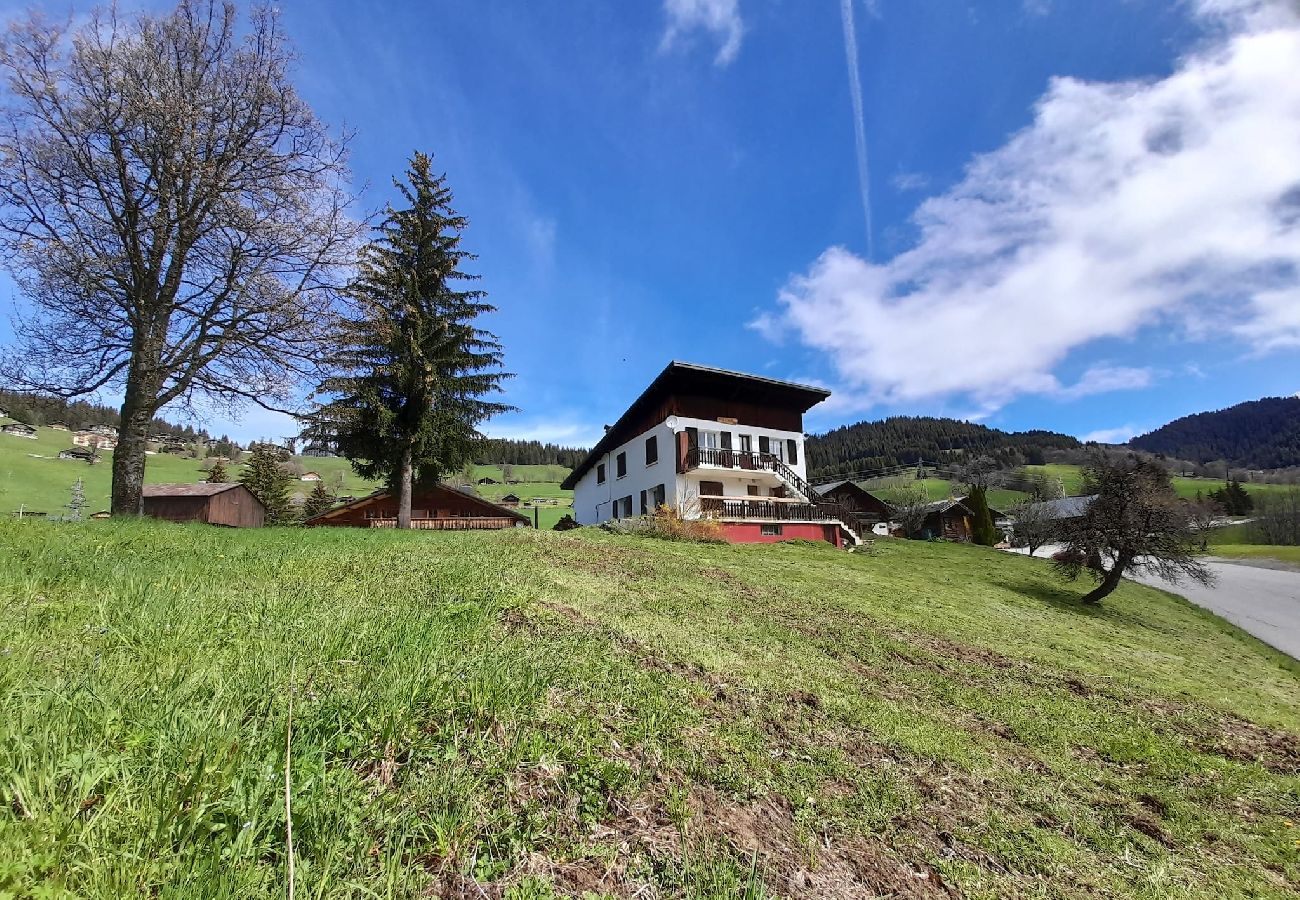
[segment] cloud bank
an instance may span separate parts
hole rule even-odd
[[[661,43],[661,49],[667,50],[674,46],[680,38],[696,31],[702,31],[712,35],[721,43],[714,62],[723,67],[733,62],[739,52],[744,32],[744,28],[739,9],[739,0],[664,0],[664,8],[667,24]]]
[[[1235,338],[1248,353],[1300,347],[1300,20],[1292,7],[1239,0],[1202,0],[1196,8],[1215,36],[1161,80],[1105,83],[1056,78],[1036,106],[1033,122],[1000,148],[973,160],[960,184],[923,202],[913,217],[920,233],[915,247],[877,265],[841,247],[831,247],[780,292],[778,306],[750,324],[775,341],[789,337],[828,356],[850,404],[865,405],[955,396],[989,412],[1026,393],[1071,397],[1145,385],[1154,377],[1149,369],[1096,366],[1069,385],[1055,373],[1072,352],[1100,339],[1133,337],[1142,329],[1161,328],[1178,340]]]

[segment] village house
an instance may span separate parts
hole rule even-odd
[[[309,471],[299,476],[299,480],[302,482],[320,482],[322,479],[321,475],[315,472]]]
[[[518,507],[522,501],[520,497],[513,493],[508,493],[501,497],[498,502],[503,506],[512,507]]]
[[[972,539],[973,527],[973,512],[964,502],[966,497],[937,501],[926,506],[924,518],[917,534],[909,536],[925,539],[940,539],[963,542],[968,542]],[[1004,529],[1010,527],[1010,520],[1006,514],[990,507],[989,511],[996,526]]]
[[[37,429],[30,425],[20,422],[10,422],[0,427],[0,433],[15,437],[30,439],[36,439],[38,436]]]
[[[69,425],[61,421],[49,422],[48,427],[54,430],[64,431],[66,432],[71,430]]]
[[[143,513],[149,516],[175,522],[197,522],[235,527],[259,527],[265,524],[266,507],[244,485],[237,483],[202,483],[187,484],[147,484],[143,486]]]
[[[664,505],[675,509],[685,518],[708,518],[719,522],[724,537],[731,542],[771,542],[795,538],[825,540],[837,546],[860,541],[849,514],[823,497],[806,482],[803,413],[830,395],[828,390],[758,376],[674,361],[661,372],[563,482],[562,487],[574,491],[574,517],[583,526],[653,512]]]
[[[75,446],[92,448],[98,450],[112,450],[116,448],[117,442],[116,437],[108,436],[92,430],[80,430],[73,433],[71,440]]]
[[[114,438],[118,437],[118,429],[110,425],[102,424],[91,425],[87,430],[91,432],[102,436]]]
[[[84,447],[75,446],[70,448],[60,451],[58,458],[64,460],[76,460],[89,463],[97,462],[99,458],[96,452],[88,448]]]
[[[851,513],[862,528],[859,532],[871,531],[876,524],[889,522],[893,514],[893,509],[887,502],[851,481],[841,480],[816,486],[816,490],[823,497],[837,502]]]
[[[532,521],[519,513],[443,483],[430,486],[414,487],[412,495],[411,528],[427,530],[494,530],[515,527],[529,527]],[[397,496],[390,491],[380,490],[368,496],[335,507],[304,522],[309,526],[340,526],[382,528],[394,528],[397,522]]]

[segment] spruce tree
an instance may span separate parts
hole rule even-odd
[[[229,476],[224,464],[221,460],[217,460],[209,471],[206,480],[207,483],[225,483],[229,481]]]
[[[502,350],[495,336],[476,325],[477,318],[494,310],[483,291],[466,286],[478,277],[461,270],[464,263],[476,257],[459,247],[466,220],[452,209],[452,194],[443,177],[430,174],[431,157],[417,152],[410,162],[406,183],[394,181],[406,208],[389,207],[375,239],[362,251],[358,277],[348,292],[355,308],[340,331],[334,357],[337,373],[320,384],[316,395],[325,399],[307,425],[306,436],[333,443],[361,477],[386,480],[398,498],[398,528],[410,528],[412,484],[430,483],[470,462],[481,436],[476,427],[508,406],[485,398],[500,391]]]
[[[334,501],[325,486],[323,481],[318,481],[305,502],[303,509],[303,519],[310,519],[325,512],[333,505]]]
[[[981,487],[973,487],[963,503],[972,513],[971,538],[974,543],[985,546],[994,546],[998,540],[998,533],[993,523],[991,513],[987,503],[985,489]]]
[[[283,450],[267,443],[258,443],[252,448],[251,457],[241,474],[240,482],[254,494],[266,509],[266,524],[271,525],[287,524],[293,521],[293,512],[289,497],[289,487],[292,477],[281,467],[287,456]]]

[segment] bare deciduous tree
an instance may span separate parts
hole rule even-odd
[[[241,28],[233,4],[185,0],[171,13],[122,21],[113,10],[96,13],[75,33],[35,16],[11,28],[0,50],[7,85],[0,114],[0,248],[30,303],[19,319],[17,345],[4,359],[8,377],[23,388],[71,397],[105,390],[122,392],[120,436],[113,463],[112,512],[138,514],[149,422],[163,406],[202,399],[236,406],[247,399],[275,409],[292,404],[299,384],[315,376],[319,337],[333,314],[333,295],[343,266],[350,264],[360,225],[349,218],[345,140],[335,141],[288,81],[292,51],[271,7],[257,6]]]
[[[901,489],[893,495],[890,504],[894,517],[907,537],[912,537],[920,531],[932,504],[924,488],[918,484],[911,484]]]
[[[1050,542],[1056,533],[1056,519],[1048,507],[1039,501],[1030,500],[1014,506],[1010,512],[1014,523],[1013,530],[1013,538],[1016,545],[1026,547],[1030,556],[1033,556],[1037,549]]]
[[[1082,516],[1061,523],[1061,534],[1066,549],[1058,556],[1057,569],[1072,581],[1088,568],[1100,584],[1082,599],[1095,604],[1110,594],[1127,572],[1149,572],[1173,583],[1185,577],[1203,584],[1212,584],[1213,575],[1195,555],[1198,542],[1184,505],[1173,490],[1168,471],[1154,462],[1134,455],[1108,456],[1098,453],[1084,469],[1084,492],[1096,496]],[[1101,565],[1094,569],[1085,561],[1101,559]]]

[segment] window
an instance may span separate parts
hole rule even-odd
[[[657,463],[658,457],[657,436],[651,436],[645,440],[645,465],[649,466]]]
[[[719,433],[717,432],[708,431],[703,433],[703,446],[708,449],[718,449],[719,445]]]
[[[631,517],[633,513],[633,499],[630,494],[622,499],[622,509],[624,517]]]
[[[759,436],[759,452],[765,454],[770,453],[770,440],[768,436]]]
[[[792,465],[796,465],[798,462],[797,447],[797,441],[794,439],[787,439],[787,462]]]
[[[760,496],[760,489],[758,485],[747,485],[747,495],[754,497]]]
[[[783,526],[775,524],[764,524],[760,526],[760,531],[762,536],[781,536],[783,533]]]
[[[621,478],[625,477],[627,473],[627,467],[626,452],[621,452],[616,457],[616,477]]]
[[[639,503],[640,515],[647,515],[648,511],[647,506],[647,491],[641,490],[639,494]]]
[[[732,432],[720,432],[721,448],[725,450],[731,450],[733,445],[732,442]]]
[[[653,490],[653,504],[655,510],[666,504],[665,484],[658,484]]]
[[[700,481],[699,486],[699,492],[700,496],[721,496],[725,493],[722,482],[714,481]]]
[[[739,436],[739,447],[742,452],[752,452],[752,435],[743,434]]]
[[[597,484],[603,484],[606,480],[606,469],[605,464],[602,463],[597,465]]]

